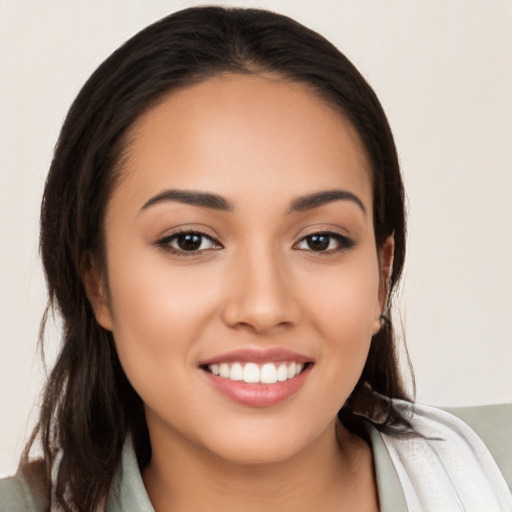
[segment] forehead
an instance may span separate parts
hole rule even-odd
[[[322,99],[308,86],[271,75],[251,75],[223,74],[171,92],[138,119],[130,129],[127,139],[129,143],[123,168],[125,176],[121,183],[130,182],[134,191],[141,193],[145,190],[156,192],[162,187],[211,189],[215,192],[229,196],[234,179],[243,181],[247,188],[264,191],[260,184],[284,186],[290,194],[303,194],[310,187],[325,190],[345,185],[366,197],[368,210],[372,205],[372,173],[364,147],[354,127],[337,109]]]

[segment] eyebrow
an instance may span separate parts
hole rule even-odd
[[[351,192],[343,190],[327,190],[299,197],[293,201],[288,211],[289,214],[295,212],[300,212],[316,208],[329,203],[340,200],[346,201],[350,201],[356,204],[366,216],[366,209],[360,198]]]
[[[170,189],[162,192],[152,197],[142,206],[141,210],[144,210],[154,205],[169,201],[173,201],[216,210],[225,211],[232,211],[234,208],[232,204],[222,197],[216,194],[208,193],[204,192]],[[286,214],[310,210],[332,202],[341,200],[354,202],[362,211],[366,215],[366,209],[362,201],[354,194],[348,191],[342,190],[327,190],[301,196],[293,200]]]
[[[145,210],[151,206],[168,201],[174,201],[191,205],[225,211],[229,211],[233,210],[233,206],[230,203],[220,196],[215,194],[202,192],[170,189],[171,190],[166,190],[156,195],[150,199],[142,206],[141,210]]]

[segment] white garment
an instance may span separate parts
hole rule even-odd
[[[412,425],[419,436],[401,436],[381,434],[393,463],[404,492],[409,512],[512,512],[512,497],[505,481],[493,458],[482,441],[469,426],[455,416],[441,410],[418,404],[413,405],[400,401],[395,401],[398,406],[406,412],[413,406]]]
[[[444,411],[423,405],[393,399],[394,406],[402,411],[405,417],[410,418],[414,431],[411,435],[389,434],[380,433],[372,423],[368,421],[367,428],[371,438],[382,510],[389,512],[479,512],[512,512],[512,495],[504,478],[492,456],[484,443],[468,425],[458,418]],[[153,508],[146,494],[130,437],[128,438],[123,451],[122,460],[116,473],[108,503],[101,506],[98,510],[110,512],[152,512]],[[61,457],[59,453],[52,474],[52,482],[55,487],[58,468]]]

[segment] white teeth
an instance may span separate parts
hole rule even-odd
[[[260,371],[257,365],[253,363],[249,363],[247,364],[246,364],[243,370],[243,378],[244,382],[249,383],[255,383],[260,382]]]
[[[263,383],[267,384],[271,384],[277,382],[277,371],[275,365],[271,363],[268,363],[263,365],[261,369],[261,373],[260,380]]]
[[[230,368],[228,364],[224,363],[223,362],[220,366],[219,371],[220,371],[219,375],[224,378],[229,378]],[[211,372],[211,367],[210,370]]]
[[[229,363],[213,364],[208,366],[209,371],[214,375],[229,379],[235,381],[243,381],[247,383],[256,383],[273,384],[277,382],[283,382],[296,376],[303,370],[303,364],[292,362],[283,362],[276,365],[275,363],[266,363],[261,366],[252,362],[244,364],[236,362],[234,363]]]
[[[287,368],[287,378],[289,379],[293,378],[296,374],[296,363],[292,362]]]
[[[234,363],[231,367],[229,374],[229,378],[230,380],[239,381],[243,380],[243,369],[240,363]]]
[[[277,369],[277,380],[281,382],[282,381],[284,381],[288,379],[288,371],[287,366],[285,363],[281,363]]]

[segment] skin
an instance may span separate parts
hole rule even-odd
[[[356,384],[366,360],[372,336],[379,328],[393,250],[392,238],[377,250],[373,232],[371,172],[362,144],[350,123],[303,85],[286,82],[270,75],[223,75],[174,92],[136,121],[129,135],[130,144],[121,179],[108,205],[105,222],[107,269],[101,274],[92,267],[84,278],[99,324],[112,331],[124,371],[144,402],[154,458],[143,471],[144,482],[156,511],[179,510],[245,510],[379,510],[371,452],[366,443],[337,423],[336,414]],[[253,407],[230,400],[212,386],[199,366],[200,362],[236,349],[284,348],[307,356],[314,363],[303,386],[293,396],[271,407]],[[232,209],[222,210],[154,198],[168,189],[214,193],[228,201]],[[360,201],[339,198],[316,207],[290,213],[290,206],[298,197],[333,189],[350,192]],[[183,251],[173,236],[178,230],[205,232],[199,251]],[[311,249],[309,235],[329,231],[328,250]],[[351,248],[336,241],[336,234],[353,241]]]

